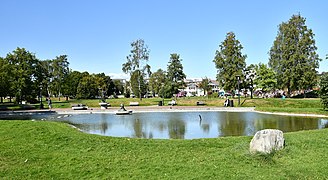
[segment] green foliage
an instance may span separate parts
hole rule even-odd
[[[93,74],[91,75],[83,76],[80,82],[79,83],[77,90],[77,98],[88,99],[93,99],[99,96],[99,90],[100,86],[99,85],[99,81],[103,81],[104,80],[100,78]]]
[[[172,98],[173,94],[173,92],[172,87],[176,86],[171,84],[170,83],[167,79],[166,82],[164,86],[162,86],[159,92],[159,96],[163,98]]]
[[[199,88],[203,89],[206,94],[207,98],[210,90],[211,92],[210,80],[206,77],[204,78],[202,78],[202,80],[200,84],[199,83]]]
[[[69,73],[69,63],[67,57],[67,55],[60,55],[62,56],[58,56],[53,60],[51,62],[52,71],[51,74],[52,80],[50,84],[50,85],[52,92],[58,96],[59,100],[62,95],[62,88],[63,84]]]
[[[139,90],[140,84],[140,83],[145,84],[145,82],[140,82],[141,78],[143,81],[148,73],[149,77],[151,73],[150,71],[150,67],[147,63],[149,59],[149,50],[147,46],[145,44],[143,39],[139,39],[131,43],[131,49],[130,54],[126,57],[127,61],[127,62],[122,65],[122,68],[123,72],[128,73],[130,74],[131,84],[132,85],[138,84],[138,92],[133,91],[135,95],[139,94],[140,100],[142,97],[139,92],[144,91],[140,89]],[[134,77],[132,78],[133,74],[135,77],[136,75],[141,76],[136,78]],[[136,89],[136,87],[132,87],[132,91]]]
[[[152,91],[154,95],[157,94],[161,95],[159,93],[161,89],[164,85],[166,81],[166,72],[161,69],[158,69],[156,72],[152,73],[151,77],[150,75],[149,83],[149,87],[151,91]]]
[[[123,85],[122,82],[119,80],[113,80],[113,88],[112,86],[113,90],[113,94],[116,95],[124,94],[124,89],[125,91],[124,87],[124,83]],[[109,95],[111,95],[110,93]]]
[[[284,22],[280,24],[277,36],[270,50],[269,66],[273,68],[277,75],[277,81],[280,89],[287,88],[288,90],[288,95],[290,95],[291,91],[298,90],[303,90],[310,89],[316,84],[317,74],[316,68],[320,67],[319,66],[319,61],[321,60],[316,52],[317,48],[315,45],[314,34],[310,28],[309,30],[305,24],[306,19],[298,15],[293,15],[288,22]]]
[[[240,40],[237,40],[235,35],[233,32],[229,32],[228,34],[227,32],[226,39],[219,45],[220,49],[216,51],[216,53],[213,62],[214,62],[217,69],[218,70],[217,79],[220,85],[224,90],[229,91],[233,90],[237,88],[237,81],[236,76],[240,76],[242,78],[239,80],[243,81],[242,71],[246,67],[246,63],[245,60],[247,56],[246,55],[242,55],[241,51],[243,48],[239,41]]]
[[[164,140],[117,138],[86,134],[74,129],[63,123],[40,121],[0,121],[0,163],[1,167],[0,174],[0,179],[213,179],[326,179],[327,175],[328,146],[327,129],[312,131],[306,131],[291,133],[285,133],[286,148],[271,155],[251,155],[248,150],[251,137],[230,137],[206,139],[184,140]],[[172,132],[170,136],[175,137],[177,132]],[[176,131],[185,131],[183,128]],[[169,125],[176,126],[174,123]]]
[[[141,99],[147,92],[147,86],[145,82],[144,77],[141,75],[140,75],[142,72],[138,70],[137,70],[132,73],[130,81],[131,81],[131,85],[132,91],[136,97],[140,98]]]
[[[10,73],[12,70],[10,64],[4,59],[0,57],[0,91],[1,103],[3,103],[3,97],[10,95],[11,82],[10,78],[11,79]]]
[[[77,94],[77,92],[78,86],[80,82],[83,77],[83,73],[82,73],[78,71],[70,71],[63,85],[63,93],[68,96],[72,98],[75,98]],[[89,74],[85,72],[84,75]]]
[[[256,88],[259,88],[263,90],[261,91],[268,92],[269,92],[273,90],[277,87],[276,73],[271,68],[267,67],[267,65],[260,63],[259,64],[255,66],[256,76],[255,80],[254,78],[254,83],[256,86]]]
[[[11,86],[11,90],[15,93],[16,100],[17,102],[21,102],[23,100],[31,99],[35,97],[38,93],[37,89],[39,85],[34,80],[37,76],[37,70],[38,60],[33,53],[32,53],[28,51],[23,48],[17,48],[17,49],[12,52],[13,53],[8,53],[5,59],[10,65],[11,67],[12,72],[10,72],[12,82]]]
[[[324,108],[324,109],[328,108],[328,73],[324,73],[321,77],[320,82],[320,94],[321,102]]]
[[[171,54],[170,55],[170,59],[167,66],[167,79],[166,86],[169,85],[171,85],[171,97],[173,93],[174,94],[177,94],[179,91],[180,88],[181,90],[184,86],[184,80],[186,77],[186,76],[183,71],[182,59],[180,59],[180,55],[175,53]],[[166,87],[165,89],[167,89]]]

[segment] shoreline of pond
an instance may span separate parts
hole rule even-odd
[[[253,112],[265,114],[279,115],[288,116],[294,116],[315,117],[321,117],[325,118],[328,117],[327,115],[313,114],[300,114],[296,113],[274,112],[268,112],[255,110],[255,107],[220,107],[198,106],[127,106],[126,109],[131,110],[135,113],[159,112],[216,112],[214,111],[221,112]],[[6,111],[0,111],[0,117],[1,114],[10,115],[21,115],[44,114],[94,114],[92,113],[99,114],[103,113],[114,114],[120,108],[116,107],[108,107],[107,109],[95,108],[89,108],[85,110],[74,110],[70,108],[57,108],[49,110],[50,109],[44,109],[36,110],[38,109],[30,110]]]

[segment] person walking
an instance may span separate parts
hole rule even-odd
[[[49,110],[53,109],[52,108],[52,103],[50,97],[48,99],[47,97]]]

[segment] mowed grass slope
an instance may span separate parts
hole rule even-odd
[[[0,179],[112,179],[235,179],[327,179],[328,159],[328,129],[311,131],[307,131],[285,134],[286,148],[272,155],[251,155],[248,151],[250,141],[252,137],[231,137],[208,139],[186,140],[155,140],[107,137],[83,133],[63,123],[42,121],[0,121]]]

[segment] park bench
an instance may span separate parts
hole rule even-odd
[[[139,102],[131,102],[130,101],[129,106],[139,106]]]

